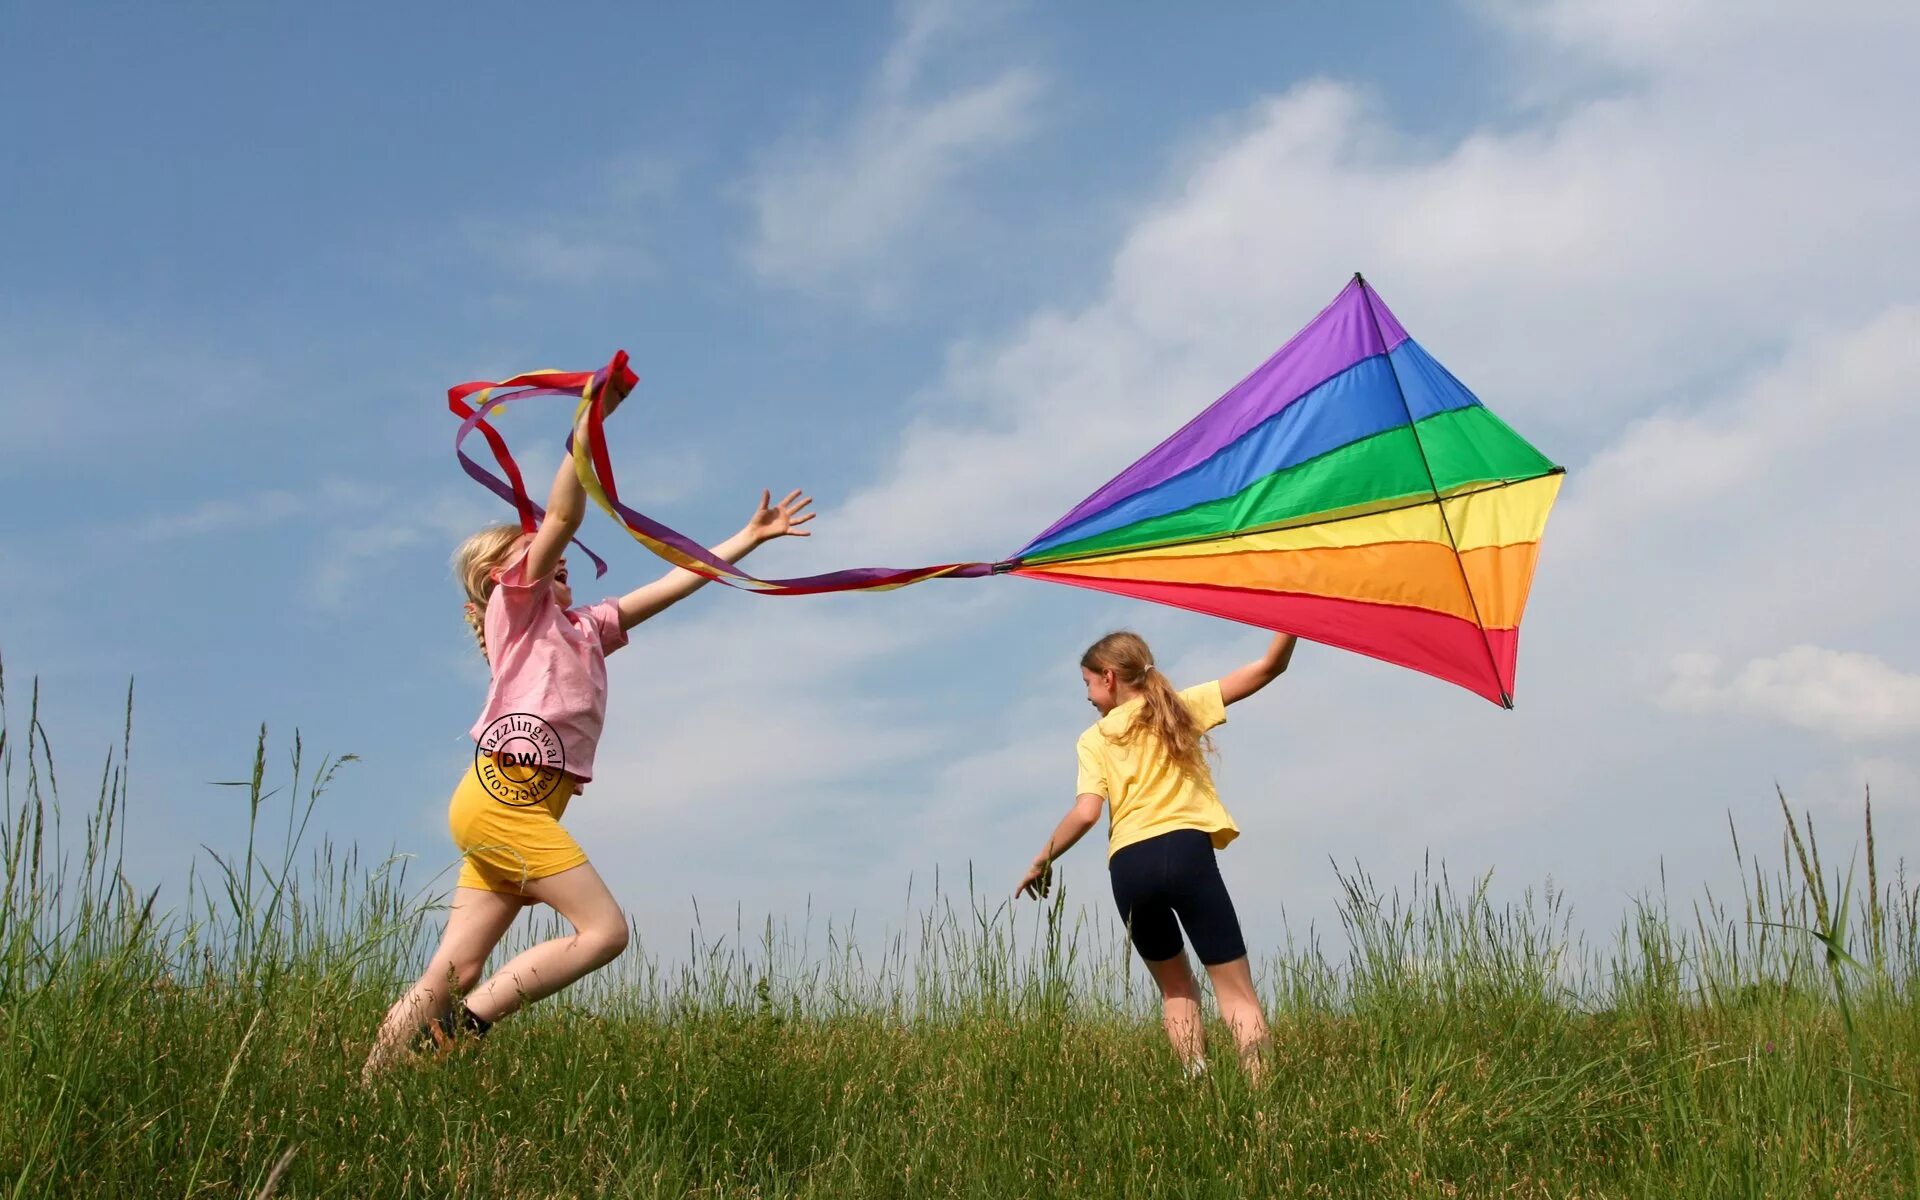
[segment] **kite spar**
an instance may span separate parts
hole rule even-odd
[[[621,501],[602,431],[606,387],[632,388],[625,352],[594,373],[535,372],[498,383],[469,383],[449,390],[450,409],[464,419],[455,446],[466,472],[516,506],[527,529],[539,516],[488,413],[511,400],[562,394],[577,399],[587,437],[568,441],[583,488],[638,541],[670,563],[745,590],[787,595],[895,588],[930,578],[1010,574],[1149,600],[1302,637],[1429,673],[1511,708],[1519,626],[1546,521],[1564,473],[1489,410],[1410,336],[1358,274],[1325,310],[1232,390],[1005,560],[904,569],[865,568],[785,580],[756,579]],[[493,476],[458,447],[476,428],[483,433],[507,479]]]

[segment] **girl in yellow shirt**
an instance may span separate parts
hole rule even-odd
[[[1183,953],[1182,926],[1210,976],[1223,1019],[1234,1032],[1242,1064],[1257,1079],[1268,1035],[1235,911],[1218,869],[1215,853],[1239,833],[1216,793],[1206,758],[1212,749],[1208,731],[1226,721],[1225,707],[1259,691],[1286,669],[1296,641],[1292,635],[1277,634],[1262,657],[1215,681],[1177,692],[1157,667],[1143,638],[1119,631],[1094,642],[1079,662],[1089,701],[1102,715],[1078,740],[1078,796],[1020,882],[1015,894],[1047,895],[1052,863],[1098,822],[1103,806],[1110,806],[1109,868],[1115,900],[1131,938],[1162,994],[1164,1027],[1175,1050],[1191,1074],[1206,1070],[1198,985]]]

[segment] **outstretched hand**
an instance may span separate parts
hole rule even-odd
[[[1052,871],[1051,860],[1044,855],[1032,861],[1016,888],[1015,897],[1025,894],[1037,899],[1045,899],[1050,891]]]
[[[802,531],[798,527],[812,521],[817,514],[803,511],[812,504],[812,498],[804,495],[800,489],[794,489],[777,505],[771,504],[771,492],[763,489],[762,498],[755,513],[747,524],[746,531],[758,544],[783,536],[810,537],[810,531]]]

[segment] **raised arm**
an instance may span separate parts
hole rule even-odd
[[[1254,694],[1270,683],[1286,670],[1296,643],[1294,635],[1282,633],[1276,635],[1261,658],[1240,667],[1222,677],[1220,683],[1223,703],[1229,705]]]
[[[797,527],[813,520],[816,514],[803,512],[813,501],[796,488],[777,505],[770,504],[770,491],[765,491],[756,512],[742,530],[710,550],[715,556],[729,563],[736,562],[765,542],[784,536],[806,537],[811,534]],[[622,630],[628,630],[696,591],[710,581],[705,576],[680,568],[675,568],[657,580],[625,594],[618,602]]]
[[[582,523],[586,508],[586,497],[571,457],[564,457],[556,474],[549,497],[545,516],[530,546],[525,569],[525,579],[529,582],[544,577],[553,571]],[[625,393],[609,387],[605,400],[605,413],[611,415],[625,397]],[[585,438],[585,418],[584,414],[573,432],[576,439]]]

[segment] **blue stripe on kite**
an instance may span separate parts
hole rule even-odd
[[[1390,357],[1413,420],[1417,422],[1439,413],[1480,404],[1478,398],[1410,337],[1392,351]]]
[[[1257,480],[1407,423],[1409,411],[1415,421],[1446,411],[1479,404],[1476,398],[1410,338],[1386,356],[1374,354],[1322,383],[1198,465],[1061,530],[1022,553],[1030,555],[1143,520],[1164,515],[1237,494]]]

